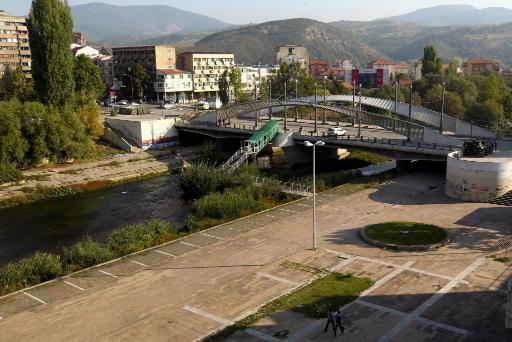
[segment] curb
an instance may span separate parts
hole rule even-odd
[[[367,236],[366,231],[369,226],[365,226],[367,227],[362,228],[359,232],[360,237],[366,242],[370,244],[381,248],[399,251],[415,252],[424,251],[431,251],[436,250],[440,248],[449,244],[451,240],[450,239],[449,234],[446,230],[441,228],[448,236],[442,241],[434,244],[422,245],[414,245],[410,246],[406,245],[390,244],[375,240]]]

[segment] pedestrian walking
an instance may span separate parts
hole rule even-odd
[[[344,334],[345,328],[342,324],[341,319],[341,314],[340,310],[338,310],[335,316],[334,337],[336,335],[338,328],[339,328],[342,334]]]
[[[325,327],[324,332],[327,332],[329,325],[333,324],[332,325],[333,329],[335,328],[335,322],[334,311],[329,305],[327,313],[327,322]]]

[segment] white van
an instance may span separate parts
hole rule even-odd
[[[333,127],[328,129],[328,135],[331,136],[342,136],[347,135],[347,131],[343,129],[340,127]]]
[[[196,109],[203,110],[209,110],[210,108],[210,106],[208,102],[199,102],[194,105],[195,110]]]

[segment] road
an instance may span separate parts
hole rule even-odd
[[[511,268],[485,257],[483,252],[510,230],[511,208],[487,204],[463,203],[449,199],[443,193],[443,176],[425,173],[402,176],[379,188],[365,190],[346,196],[341,188],[318,195],[319,251],[311,252],[311,201],[306,199],[196,234],[181,240],[38,287],[0,299],[0,341],[127,341],[191,341],[196,340],[249,314],[268,301],[308,281],[312,275],[303,271],[285,268],[282,263],[287,260],[316,267],[331,268],[376,280],[376,284],[343,312],[347,328],[345,341],[407,341],[510,340],[511,336],[503,328],[503,282],[511,276]],[[396,253],[375,248],[362,242],[358,236],[359,229],[368,224],[392,220],[418,221],[440,225],[449,231],[453,243],[434,252],[422,253]],[[232,337],[231,341],[259,341],[262,337],[269,341],[277,331],[286,328],[295,340],[306,341],[332,340],[318,327],[321,323],[290,313],[271,317]]]

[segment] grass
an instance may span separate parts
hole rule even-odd
[[[310,318],[315,319],[325,318],[328,307],[337,308],[345,305],[358,298],[359,294],[373,285],[373,281],[366,278],[358,278],[348,274],[330,273],[323,277],[318,279],[307,285],[277,299],[266,304],[258,310],[258,312],[243,319],[204,340],[211,342],[224,340],[237,331],[245,329],[261,319],[279,311],[292,311],[301,313]]]
[[[4,295],[26,287],[34,285],[89,267],[109,261],[119,257],[176,239],[177,235],[175,227],[167,221],[153,220],[147,223],[122,227],[112,232],[105,243],[95,241],[89,237],[85,237],[80,241],[68,247],[63,248],[60,254],[38,252],[33,255],[8,264],[0,268],[0,295]]]
[[[419,245],[428,245],[441,242],[447,238],[447,233],[442,229],[434,225],[412,222],[393,221],[395,222],[387,222],[368,226],[366,230],[366,235],[370,238],[377,241],[390,244],[410,246]]]

